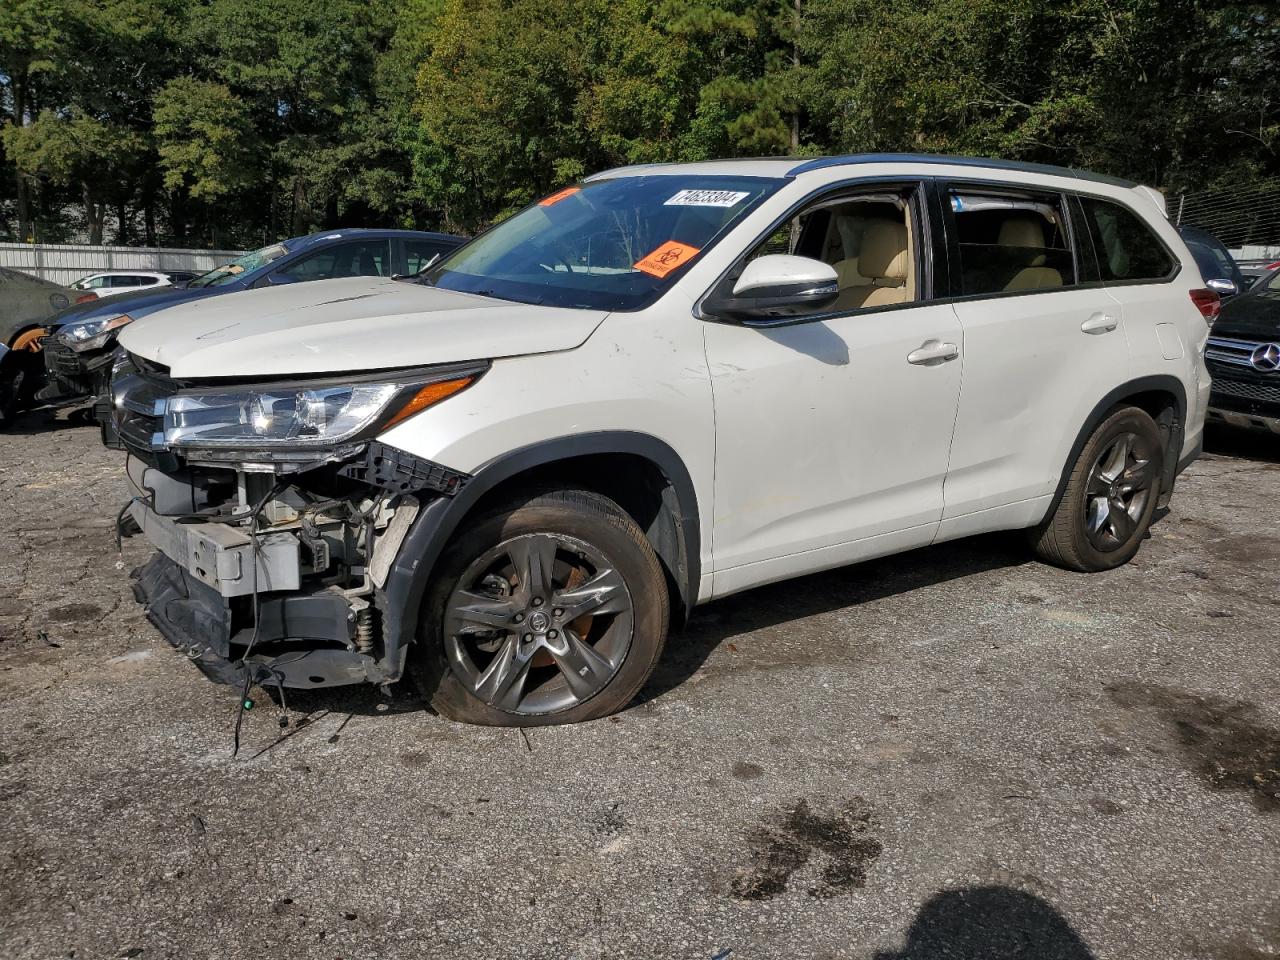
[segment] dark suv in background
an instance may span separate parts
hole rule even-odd
[[[1205,354],[1206,364],[1213,379],[1208,416],[1209,421],[1224,422],[1234,426],[1280,432],[1280,272],[1274,272],[1257,282],[1246,292],[1225,304],[1212,329]]]
[[[1179,228],[1179,233],[1192,255],[1208,288],[1216,291],[1224,301],[1246,290],[1248,285],[1238,265],[1222,242],[1212,234],[1199,228],[1183,226]]]
[[[446,234],[400,230],[343,229],[288,239],[246,254],[183,285],[152,288],[79,304],[62,311],[48,321],[49,334],[43,340],[47,384],[37,395],[42,402],[65,403],[103,394],[119,329],[136,320],[177,304],[261,287],[341,277],[410,275],[416,273],[440,255],[462,244],[462,238]]]

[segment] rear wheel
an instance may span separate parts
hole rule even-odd
[[[1148,531],[1160,489],[1165,452],[1160,430],[1146,411],[1133,407],[1120,407],[1107,417],[1092,434],[1073,466],[1064,494],[1053,514],[1033,533],[1032,540],[1037,556],[1051,563],[1085,573],[1112,569],[1129,561],[1137,552]]]
[[[668,598],[663,573],[651,546],[633,520],[607,498],[582,489],[544,492],[479,518],[462,530],[444,556],[424,602],[420,638],[410,669],[437,711],[450,719],[481,724],[527,726],[575,722],[604,716],[626,706],[636,695],[659,659],[668,627]]]

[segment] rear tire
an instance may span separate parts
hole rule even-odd
[[[466,523],[443,554],[425,596],[416,648],[410,652],[409,671],[436,711],[455,721],[498,726],[533,726],[572,723],[606,716],[628,705],[640,690],[661,656],[668,629],[669,601],[664,575],[654,551],[635,522],[610,499],[583,489],[540,490]]]
[[[1164,443],[1155,421],[1144,410],[1128,406],[1116,408],[1095,430],[1073,464],[1063,496],[1052,514],[1030,534],[1034,552],[1045,562],[1080,572],[1095,572],[1117,568],[1133,558],[1147,534],[1160,492],[1165,456]]]

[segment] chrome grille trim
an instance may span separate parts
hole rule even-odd
[[[1268,340],[1249,340],[1209,336],[1204,355],[1206,360],[1248,368],[1257,371],[1251,360],[1252,354],[1260,347],[1273,342],[1280,342],[1280,337],[1276,341]],[[1271,376],[1275,374],[1257,370],[1260,375]]]

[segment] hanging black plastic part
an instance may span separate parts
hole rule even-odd
[[[455,495],[471,477],[378,441],[371,441],[366,447],[363,457],[340,468],[338,474],[392,493],[405,494],[428,490],[448,496]]]

